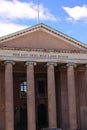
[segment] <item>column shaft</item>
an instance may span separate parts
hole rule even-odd
[[[48,91],[48,112],[49,126],[51,128],[57,128],[57,124],[56,111],[56,100],[55,87],[55,78],[54,69],[54,65],[50,64],[49,66],[48,64],[47,71],[47,79],[48,79],[47,83],[48,87],[47,85]]]
[[[85,96],[86,94],[85,101],[86,99],[85,103],[86,101],[85,105],[87,106],[87,65],[86,63],[85,70]]]
[[[29,63],[27,65],[27,110],[28,124],[28,130],[36,130],[36,125],[35,110],[35,94],[34,79],[34,65]]]
[[[5,119],[6,123],[5,121],[5,127],[6,129],[4,130],[14,130],[14,114],[13,99],[13,74],[12,67],[12,63],[6,63],[5,66]]]
[[[69,111],[69,116],[70,126],[70,130],[76,130],[77,128],[77,122],[76,109],[76,101],[75,88],[75,81],[74,77],[75,79],[74,74],[74,69],[73,65],[69,65],[67,69],[67,79],[68,93],[68,97]]]

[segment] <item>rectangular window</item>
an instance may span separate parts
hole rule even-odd
[[[46,80],[44,79],[38,79],[37,82],[37,95],[40,97],[45,97],[46,95]]]
[[[22,98],[26,98],[27,96],[27,84],[26,80],[21,80],[19,85],[20,91],[20,97]]]

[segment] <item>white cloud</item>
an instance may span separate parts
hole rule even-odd
[[[11,20],[16,19],[24,19],[22,18],[29,19],[36,19],[37,17],[37,5],[32,2],[22,2],[18,0],[11,0],[13,1],[5,0],[0,0],[0,17],[4,18],[2,17],[4,17]],[[40,18],[42,20],[56,20],[55,16],[50,13],[49,9],[42,7],[44,6],[40,4],[39,6]]]
[[[8,34],[13,33],[17,31],[21,30],[27,27],[27,26],[20,25],[12,23],[8,23],[0,22],[0,36],[3,36]]]
[[[37,5],[35,3],[31,2],[23,2],[19,0],[0,0],[0,36],[6,35],[17,31],[23,29],[27,27],[26,24],[26,20],[37,20],[38,13],[37,12]],[[53,21],[58,20],[54,15],[50,13],[50,10],[46,8],[41,4],[39,6],[39,16],[40,18],[38,19],[43,20],[48,20]],[[19,20],[22,21],[24,21],[24,25],[23,26],[21,22],[18,24],[15,23]]]
[[[80,7],[82,6],[76,6],[72,8],[68,7],[61,7],[68,13],[69,17],[69,20],[73,20],[77,21],[82,20],[87,20],[87,6],[85,4],[84,6]]]

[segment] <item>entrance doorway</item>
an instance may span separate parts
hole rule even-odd
[[[24,104],[23,105],[19,107],[19,110],[18,108],[14,114],[15,120],[15,130],[27,130],[27,106],[28,105]]]
[[[47,127],[47,123],[48,125],[47,120],[47,112],[46,105],[44,104],[40,104],[38,107],[38,130],[41,130],[39,129]]]
[[[27,130],[27,107],[25,103],[24,105],[20,107],[20,126],[21,130]]]

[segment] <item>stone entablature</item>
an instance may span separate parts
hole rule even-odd
[[[87,52],[85,51],[77,52],[79,51],[74,52],[76,51],[73,52],[71,51],[69,52],[70,51],[66,51],[60,50],[62,51],[44,50],[39,50],[41,49],[33,50],[34,49],[30,50],[22,50],[18,49],[20,50],[7,49],[9,50],[5,49],[1,49],[0,52],[0,61],[10,60],[19,61],[29,61],[44,62],[49,62],[49,61],[62,63],[66,63],[71,62],[79,64],[79,63],[84,64],[86,64],[87,62]]]

